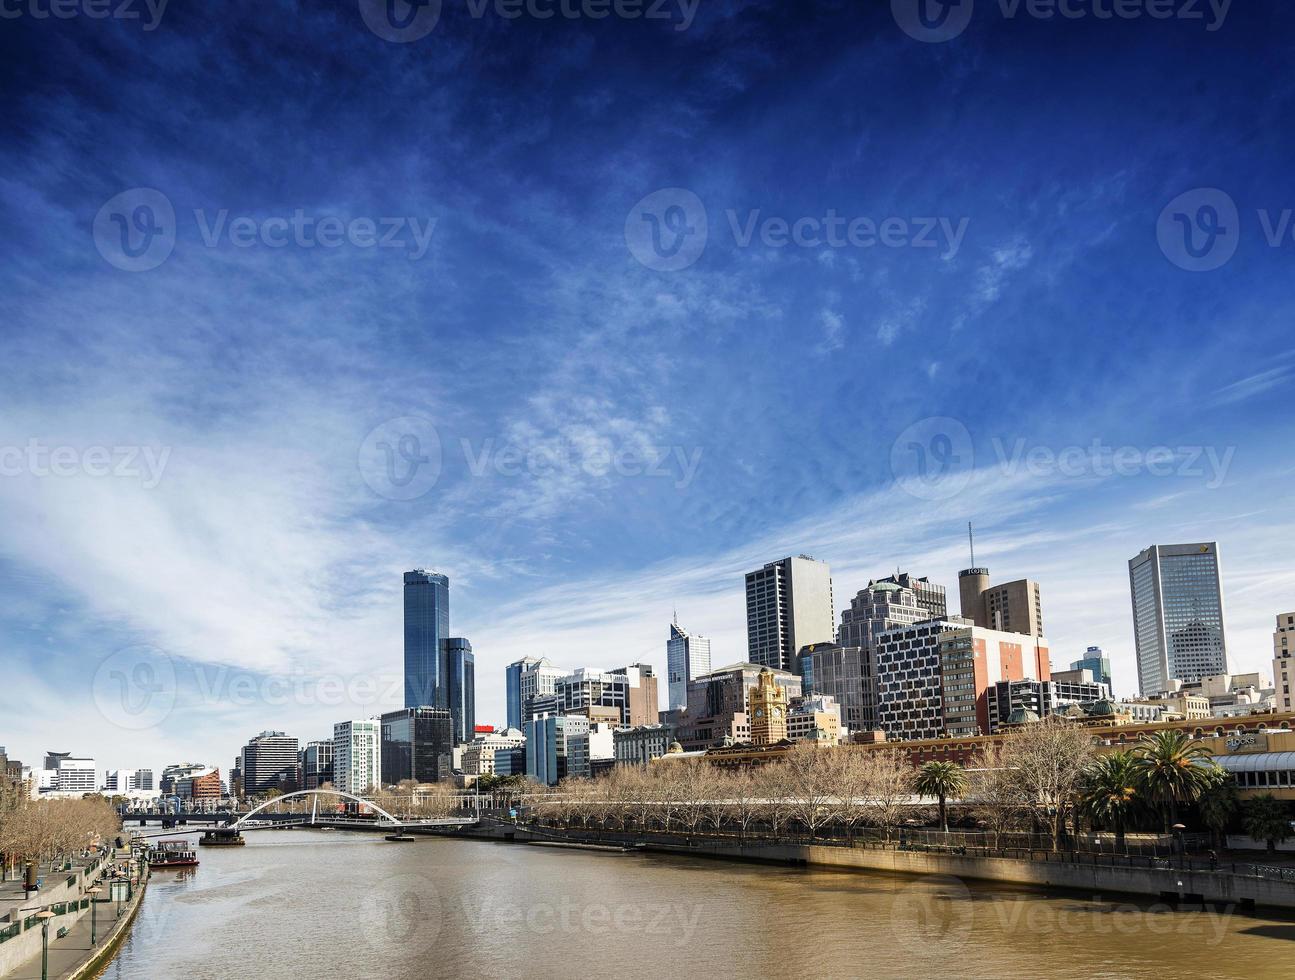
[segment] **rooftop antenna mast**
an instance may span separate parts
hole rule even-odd
[[[971,567],[975,568],[976,566],[974,554],[974,538],[972,524],[969,520],[968,525],[968,533],[970,553],[971,563]]]

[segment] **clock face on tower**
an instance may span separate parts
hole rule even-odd
[[[774,719],[781,719],[782,715],[782,709],[779,707],[774,707],[772,710],[772,714]]]
[[[764,718],[764,708],[757,708],[755,712],[755,718]]]

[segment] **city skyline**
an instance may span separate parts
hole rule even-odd
[[[666,676],[660,636],[676,603],[722,664],[745,659],[741,574],[788,555],[811,553],[830,563],[838,604],[898,565],[956,591],[968,520],[976,524],[976,559],[999,581],[1039,581],[1058,665],[1099,644],[1111,655],[1117,690],[1135,688],[1126,560],[1154,541],[1219,540],[1233,670],[1266,670],[1273,616],[1292,607],[1295,574],[1272,544],[1293,537],[1286,392],[1295,373],[1287,282],[1292,243],[1264,239],[1290,205],[1285,114],[1291,84],[1252,56],[1256,41],[1286,36],[1295,18],[1288,5],[1235,5],[1218,32],[1184,23],[980,19],[955,42],[925,45],[904,33],[884,3],[805,13],[788,4],[702,5],[687,32],[645,23],[475,23],[456,7],[428,38],[402,46],[372,35],[354,8],[171,6],[156,32],[89,18],[5,21],[2,61],[24,90],[0,125],[8,183],[0,193],[7,400],[0,421],[0,522],[5,741],[20,758],[44,751],[48,731],[82,725],[106,765],[125,768],[199,757],[219,763],[266,726],[318,740],[336,719],[400,706],[401,694],[330,704],[264,689],[268,678],[376,676],[399,683],[401,621],[389,584],[410,567],[435,566],[455,582],[455,633],[473,641],[480,719],[503,723],[503,665],[534,652],[575,667],[648,661]],[[146,733],[103,716],[114,673],[143,645],[180,665],[174,710]],[[1242,232],[1230,262],[1199,272],[1168,246],[1180,197],[1215,188],[1235,205]],[[933,221],[940,248],[779,244],[776,221]],[[674,190],[671,207],[700,202],[710,235],[688,268],[660,268],[634,235],[655,193]],[[137,272],[110,234],[147,201],[175,214],[173,248],[158,266]],[[266,243],[300,211],[314,231],[326,220],[399,227],[401,248]],[[192,72],[198,44],[228,71]],[[264,114],[244,107],[267,86],[279,96]],[[653,100],[632,98],[643,77],[661,80]],[[1057,63],[1092,63],[1095,71],[1057,74]]]

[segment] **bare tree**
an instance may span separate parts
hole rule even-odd
[[[1023,799],[1048,825],[1054,851],[1060,847],[1069,810],[1078,803],[1085,775],[1095,755],[1092,735],[1084,728],[1071,721],[1050,715],[1045,720],[1020,727],[1008,733],[1003,740],[1001,752],[996,761]]]
[[[901,752],[889,749],[875,749],[858,753],[864,796],[866,800],[863,816],[865,823],[882,828],[887,842],[891,837],[891,831],[899,822],[904,811],[912,803],[914,772]]]

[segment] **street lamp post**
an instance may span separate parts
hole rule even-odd
[[[1176,823],[1171,826],[1175,836],[1179,860],[1179,864],[1181,868],[1185,860],[1185,843],[1184,832],[1186,828],[1184,824],[1180,823]]]
[[[92,947],[97,945],[97,896],[102,893],[102,889],[98,885],[87,890],[87,893],[90,897],[90,904],[92,916],[92,932],[91,939]]]
[[[43,909],[35,915],[41,921],[42,929],[42,969],[41,976],[42,980],[48,980],[48,934],[49,920],[53,918],[54,914],[48,909]]]

